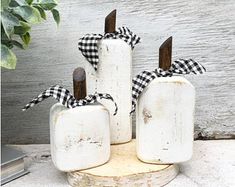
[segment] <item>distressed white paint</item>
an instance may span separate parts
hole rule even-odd
[[[118,106],[118,112],[116,116],[112,115],[112,113],[115,109],[113,103],[106,101],[101,101],[110,111],[110,117],[111,139],[111,143],[114,144],[127,142],[131,140],[132,132],[132,120],[129,114],[131,110],[131,100],[132,66],[132,52],[131,48],[127,43],[122,40],[118,39],[105,39],[100,41],[98,45],[99,59],[98,69],[96,73],[91,65],[87,62],[86,68],[87,76],[87,83],[88,93],[93,93],[96,91],[100,93],[107,93],[111,95],[114,99]]]
[[[27,50],[19,50],[15,49],[18,59],[16,70],[2,70],[1,83],[1,111],[2,143],[49,143],[48,109],[56,102],[51,98],[28,111],[21,112],[22,107],[40,92],[52,85],[59,84],[72,91],[72,84],[71,75],[74,69],[87,63],[84,58],[78,50],[78,39],[88,33],[103,33],[105,16],[113,9],[117,8],[117,26],[127,26],[142,38],[142,42],[136,46],[133,52],[133,76],[144,70],[152,70],[157,67],[158,57],[158,49],[162,42],[173,35],[173,60],[179,58],[192,58],[201,63],[208,69],[204,75],[190,75],[186,78],[194,85],[197,92],[195,114],[195,135],[199,133],[199,137],[208,139],[227,138],[235,138],[235,132],[235,36],[235,0],[200,0],[196,1],[182,0],[130,0],[104,0],[100,1],[88,0],[84,1],[74,0],[60,0],[58,8],[61,13],[61,22],[58,29],[50,13],[47,20],[38,25],[33,25],[31,34],[32,42]],[[136,122],[133,121],[133,128]]]
[[[51,150],[52,160],[54,164],[59,170],[66,171],[71,171],[85,169],[97,166],[103,164],[109,160],[110,154],[110,137],[109,118],[109,114],[106,108],[101,105],[88,105],[71,109],[69,109],[60,104],[56,104],[52,106],[50,113],[50,132]]]
[[[195,100],[195,90],[191,83],[184,78],[177,76],[171,77],[163,77],[154,79],[146,88],[142,93],[139,99],[136,112],[136,126],[137,152],[138,158],[145,162],[154,163],[177,163],[186,161],[190,159],[192,155],[193,147],[194,112]]]

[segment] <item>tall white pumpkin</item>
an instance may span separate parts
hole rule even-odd
[[[124,143],[130,141],[132,136],[132,119],[129,114],[131,110],[131,101],[132,69],[132,49],[127,43],[120,39],[104,39],[99,42],[98,46],[99,58],[98,70],[96,72],[91,65],[87,63],[86,67],[87,71],[87,79],[89,83],[88,88],[88,93],[93,93],[94,91],[101,92],[106,92],[112,95],[118,106],[118,113],[114,117],[111,113],[110,118],[111,140],[112,144]],[[101,101],[109,110],[114,111],[113,107],[110,103],[105,101]]]

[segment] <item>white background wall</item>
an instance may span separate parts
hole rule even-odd
[[[72,86],[71,74],[74,68],[82,66],[87,63],[77,48],[78,39],[87,33],[103,33],[104,17],[113,9],[117,8],[117,26],[127,26],[142,38],[142,43],[135,48],[133,55],[133,74],[135,75],[142,70],[152,70],[158,66],[158,49],[161,43],[170,36],[173,36],[173,59],[182,58],[192,58],[203,64],[207,69],[207,73],[203,75],[186,77],[195,85],[197,93],[195,123],[196,135],[207,138],[235,138],[235,38],[235,0],[229,0],[154,0],[150,1],[146,0],[141,1],[115,0],[94,1],[90,0],[83,1],[73,0],[60,0],[59,8],[61,15],[61,23],[58,29],[51,17],[42,24],[34,26],[32,32],[32,43],[27,51],[17,50],[18,62],[16,70],[11,71],[2,69],[2,105],[1,109],[2,141],[9,143],[44,143],[49,142],[49,109],[56,100],[49,99],[28,111],[22,113],[21,108],[34,97],[42,91],[52,85],[59,84],[71,90]]]

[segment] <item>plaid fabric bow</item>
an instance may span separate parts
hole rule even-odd
[[[63,105],[68,108],[74,108],[79,106],[83,106],[88,104],[97,102],[98,99],[107,99],[112,101],[115,105],[115,111],[113,115],[116,115],[118,109],[117,105],[111,95],[103,93],[96,93],[93,95],[89,95],[84,98],[85,99],[76,100],[74,96],[70,94],[70,92],[66,89],[58,85],[56,85],[47,89],[36,97],[22,109],[24,111],[30,108],[39,103],[45,99],[52,96],[53,97]]]
[[[97,70],[99,61],[98,52],[98,42],[102,39],[121,39],[125,41],[126,43],[130,45],[133,50],[135,46],[135,45],[139,43],[140,41],[140,37],[139,37],[128,29],[127,27],[120,27],[122,28],[118,28],[118,30],[113,33],[108,33],[104,34],[104,36],[100,34],[87,34],[83,37],[79,39],[78,46],[79,50],[83,53],[82,54],[87,60],[94,68],[96,70]]]
[[[191,59],[187,60],[183,59],[180,59],[173,62],[169,70],[165,71],[163,69],[159,68],[155,69],[155,70],[150,72],[148,71],[144,71],[137,75],[132,81],[132,109],[131,113],[133,113],[135,111],[136,105],[138,98],[146,86],[148,86],[150,82],[156,78],[157,77],[170,77],[174,75],[172,74],[187,74],[192,73],[197,74],[201,74],[207,70],[199,63]]]

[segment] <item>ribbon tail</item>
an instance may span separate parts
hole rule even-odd
[[[180,74],[188,74],[192,73],[197,74],[204,74],[202,73],[206,72],[206,68],[204,66],[197,62],[192,59],[177,59],[179,60],[175,60],[172,64],[170,69],[173,73]]]
[[[143,71],[134,78],[133,77],[132,84],[132,111],[129,113],[132,114],[135,110],[137,101],[140,95],[143,91],[145,87],[149,85],[150,82],[158,76],[155,71],[150,72],[146,71]]]
[[[78,45],[78,49],[80,50],[82,54],[93,67],[95,70],[96,72],[97,70],[99,61],[98,52],[98,41],[100,41],[103,37],[103,35],[99,34],[88,34],[83,37],[79,39]]]
[[[73,97],[68,90],[58,85],[56,85],[47,89],[36,97],[22,108],[23,112],[24,111],[30,108],[46,99],[50,97],[54,97],[60,103],[64,105],[68,108],[70,108],[69,105],[69,100],[70,102],[72,98],[73,100]]]
[[[86,105],[90,103],[94,103],[98,101],[98,99],[106,99],[110,100],[114,103],[115,107],[115,111],[113,115],[116,115],[118,110],[117,104],[116,103],[113,98],[110,94],[102,93],[94,93],[96,94],[86,96],[85,98],[78,101],[77,102],[77,106],[81,106]]]
[[[116,30],[116,33],[117,37],[123,40],[128,44],[131,46],[132,50],[133,50],[136,45],[141,42],[141,38],[135,34],[131,31],[130,30],[128,27],[120,27],[119,27],[117,32]]]
[[[132,99],[132,108],[130,113],[128,114],[132,115],[135,111],[136,107],[136,101],[135,103]]]
[[[114,100],[112,96],[110,94],[98,93],[97,94],[100,99],[107,99],[112,101],[113,102],[115,106],[115,110],[113,114],[115,116],[117,114],[118,108],[117,104]]]

